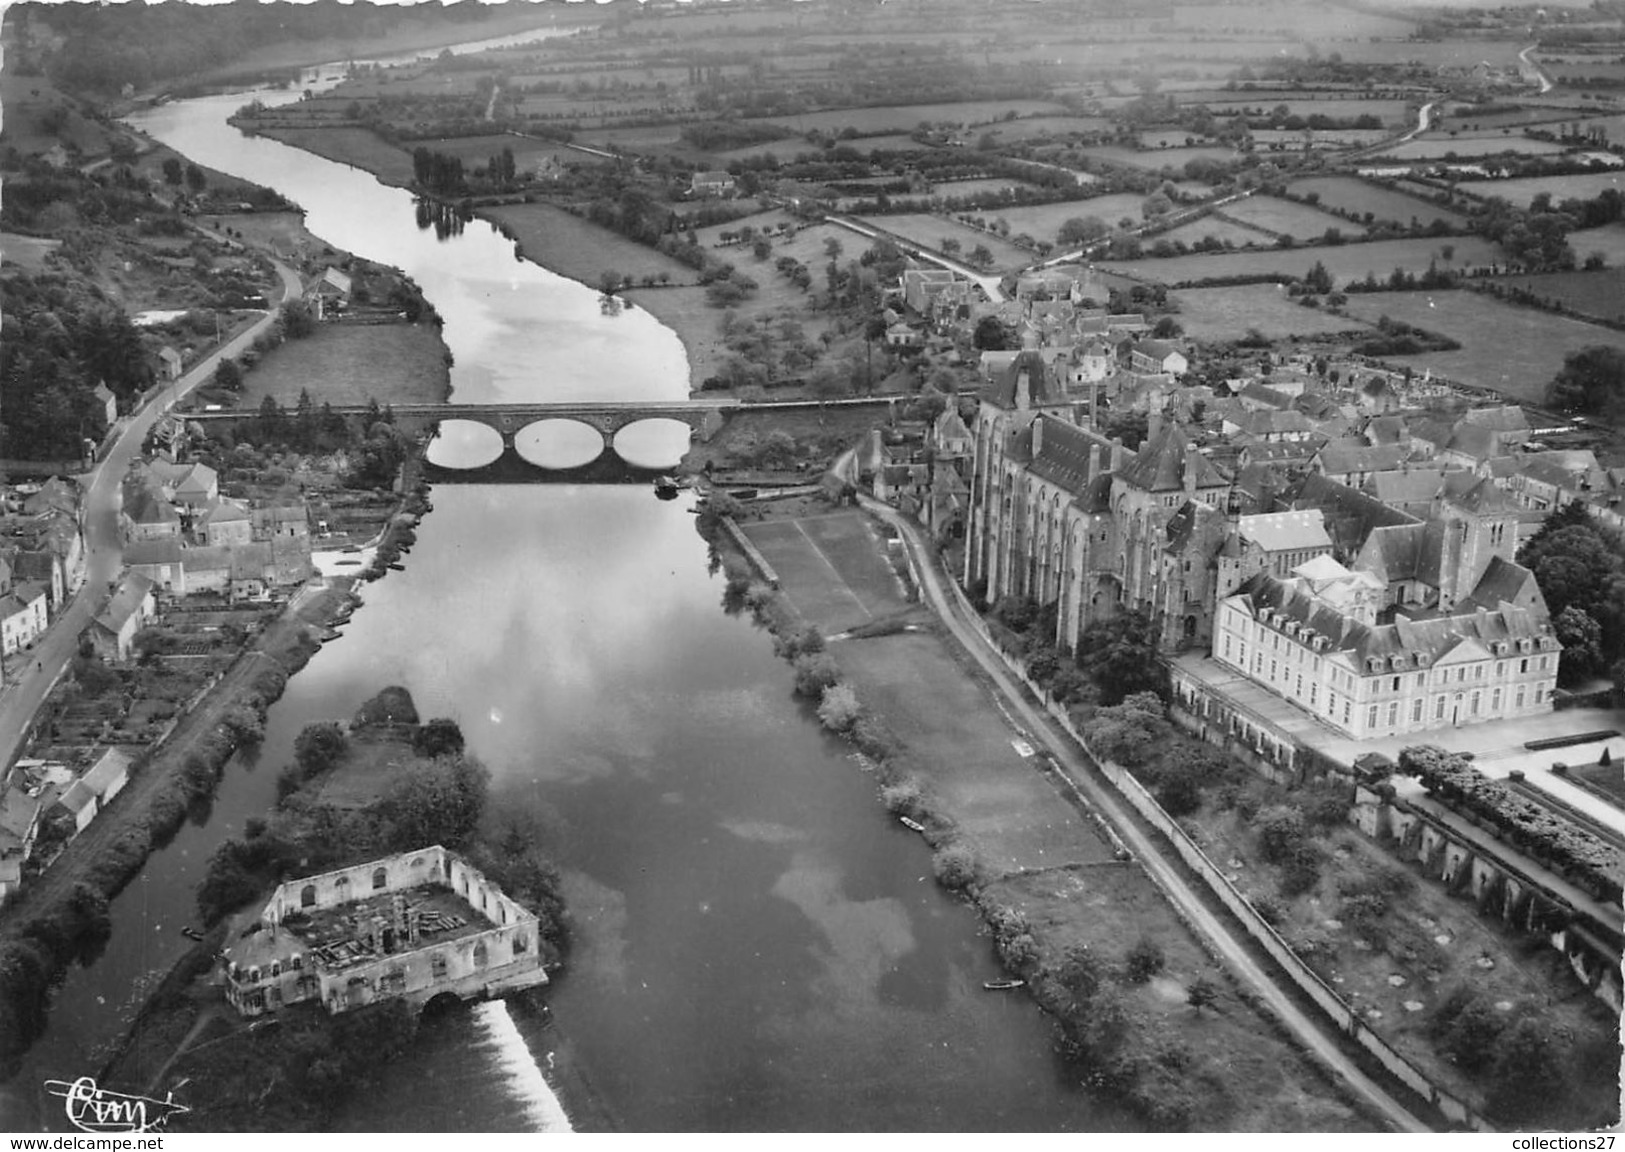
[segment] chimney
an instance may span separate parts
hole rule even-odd
[[[1120,472],[1125,465],[1126,453],[1121,438],[1115,437],[1111,439],[1111,457],[1110,468],[1113,473]]]
[[[1102,447],[1097,443],[1090,443],[1087,471],[1087,479],[1090,483],[1100,475]]]
[[[1154,411],[1148,414],[1148,420],[1146,441],[1148,444],[1157,440],[1162,428],[1162,415],[1160,411]]]
[[[1032,423],[1032,453],[1035,458],[1041,453],[1042,445],[1042,429],[1046,419],[1041,415]]]
[[[1183,484],[1187,497],[1193,497],[1196,489],[1196,480],[1200,466],[1200,453],[1194,444],[1187,444],[1185,450]]]

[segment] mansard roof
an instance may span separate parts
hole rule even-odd
[[[1179,490],[1185,487],[1187,461],[1194,461],[1197,471],[1193,487],[1200,489],[1228,486],[1230,482],[1214,465],[1199,454],[1188,451],[1193,445],[1178,423],[1171,422],[1160,431],[1155,439],[1142,446],[1131,463],[1121,471],[1120,476],[1125,483],[1145,491],[1158,492]]]
[[[1278,613],[1277,622],[1292,622],[1328,640],[1330,648],[1351,658],[1361,672],[1367,671],[1371,659],[1381,659],[1383,672],[1435,663],[1464,643],[1475,641],[1485,646],[1499,640],[1530,638],[1545,634],[1544,622],[1528,610],[1508,605],[1493,611],[1476,608],[1469,612],[1425,620],[1397,619],[1388,625],[1367,625],[1336,610],[1311,594],[1307,580],[1282,580],[1263,572],[1244,583],[1230,600],[1240,602],[1257,619],[1268,609]],[[1557,642],[1547,636],[1548,649]]]

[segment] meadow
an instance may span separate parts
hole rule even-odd
[[[1349,297],[1347,312],[1371,323],[1384,315],[1451,337],[1463,345],[1456,351],[1390,358],[1422,372],[1429,369],[1461,383],[1496,389],[1519,401],[1542,403],[1547,385],[1562,366],[1566,354],[1596,343],[1625,349],[1625,334],[1539,310],[1514,306],[1477,292],[1456,291],[1359,294]]]
[[[1116,146],[1099,146],[1080,149],[1083,154],[1098,162],[1149,171],[1160,171],[1168,166],[1180,171],[1192,159],[1202,159],[1228,163],[1236,159],[1237,154],[1234,150],[1223,147],[1195,147],[1161,148],[1142,151]]]
[[[1592,253],[1601,254],[1608,265],[1625,265],[1625,224],[1616,223],[1592,229],[1578,230],[1569,234],[1568,239],[1579,261],[1583,262]]]
[[[750,123],[769,123],[782,125],[802,134],[814,130],[830,133],[851,127],[861,135],[911,132],[923,122],[976,126],[1001,121],[1012,112],[1018,116],[1065,114],[1065,107],[1051,102],[1025,99],[1012,99],[936,104],[926,104],[840,109],[746,121]]]
[[[1354,177],[1335,176],[1310,178],[1293,183],[1289,189],[1296,195],[1317,194],[1322,204],[1337,209],[1361,214],[1370,213],[1373,220],[1386,221],[1407,225],[1414,219],[1425,224],[1437,219],[1443,219],[1453,227],[1465,225],[1465,218],[1454,212],[1401,192],[1378,186]]]
[[[1010,224],[1013,233],[1026,233],[1038,239],[1054,241],[1061,226],[1067,219],[1097,216],[1115,229],[1122,218],[1130,218],[1137,227],[1143,220],[1141,208],[1145,197],[1136,194],[1116,193],[1075,201],[1067,201],[1041,205],[1002,208],[984,213],[989,219],[1002,218]]]
[[[1565,152],[1565,146],[1554,142],[1530,139],[1503,129],[1501,133],[1465,136],[1427,136],[1411,140],[1383,151],[1375,159],[1405,161],[1482,157],[1510,153],[1520,155],[1551,155]]]
[[[1222,214],[1242,223],[1290,236],[1297,240],[1317,239],[1334,227],[1350,240],[1365,236],[1365,228],[1344,219],[1292,201],[1261,195],[1255,195],[1224,206]]]
[[[1251,246],[1256,247],[1273,246],[1274,242],[1272,238],[1263,233],[1213,216],[1208,216],[1160,233],[1145,242],[1149,245],[1164,240],[1171,242],[1183,242],[1190,245],[1209,237],[1223,243],[1227,242],[1238,248]]]
[[[285,407],[292,407],[307,387],[316,404],[364,404],[375,398],[379,403],[436,403],[444,401],[449,389],[449,369],[437,330],[428,324],[351,325],[338,323],[321,325],[307,338],[282,342],[245,375],[239,408],[255,408],[268,395]]]
[[[1320,309],[1302,306],[1277,285],[1263,284],[1221,288],[1185,289],[1168,294],[1169,304],[1178,308],[1176,319],[1183,329],[1186,337],[1194,340],[1229,341],[1245,335],[1249,329],[1256,329],[1271,340],[1317,336],[1368,329],[1364,322],[1334,315]]]
[[[10,233],[0,233],[0,263],[17,267],[36,273],[44,270],[48,256],[61,246],[62,240],[37,238]]]
[[[1503,259],[1497,246],[1477,237],[1453,237],[1442,239],[1410,239],[1314,247],[1273,248],[1254,251],[1102,263],[1103,268],[1171,285],[1212,278],[1278,273],[1301,278],[1317,260],[1322,262],[1339,286],[1364,278],[1369,271],[1380,280],[1386,278],[1396,266],[1417,274],[1425,271],[1433,259],[1443,264],[1442,248],[1452,247],[1454,267],[1487,265]]]
[[[1400,126],[1413,121],[1410,102],[1390,99],[1360,99],[1357,94],[1350,94],[1355,98],[1293,98],[1287,93],[1259,92],[1238,100],[1233,93],[1225,93],[1227,99],[1206,101],[1208,107],[1217,116],[1226,116],[1250,111],[1254,116],[1265,116],[1284,103],[1290,115],[1304,116],[1323,115],[1337,119],[1351,119],[1366,115],[1376,116],[1386,125]]]

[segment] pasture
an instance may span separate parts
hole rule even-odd
[[[1349,239],[1364,237],[1366,229],[1347,220],[1296,202],[1262,195],[1255,195],[1224,206],[1222,214],[1244,224],[1291,236],[1300,241],[1318,238],[1334,227]]]
[[[46,265],[46,258],[62,244],[61,240],[37,238],[10,233],[0,233],[0,263],[21,268],[30,272],[42,272]]]
[[[993,269],[1002,271],[1024,266],[1038,259],[1035,254],[954,220],[930,214],[902,214],[861,218],[866,224],[895,234],[922,246],[939,251],[944,239],[957,240],[961,246],[961,258],[968,255],[977,245],[984,245],[994,256]],[[1012,233],[1028,231],[1011,221]],[[861,243],[861,239],[848,232],[847,237]],[[859,249],[852,244],[847,245],[854,251]]]
[[[1037,116],[1001,123],[995,129],[998,139],[1005,142],[1047,138],[1060,138],[1109,130],[1112,122],[1102,117],[1074,116]]]
[[[1393,135],[1393,129],[1336,129],[1300,131],[1265,129],[1255,131],[1251,134],[1258,152],[1302,152],[1306,135],[1313,148],[1319,150],[1353,147],[1364,147],[1374,145]]]
[[[264,130],[263,135],[326,158],[365,169],[385,183],[405,187],[414,179],[412,158],[409,152],[385,140],[368,129],[359,127],[336,127],[332,128],[281,128]]]
[[[1414,139],[1385,150],[1377,155],[1377,159],[1407,161],[1484,157],[1507,153],[1522,155],[1554,155],[1565,151],[1564,145],[1549,141],[1528,139],[1507,129],[1502,132],[1470,136],[1441,136],[1431,135]]]
[[[456,156],[471,166],[482,166],[505,148],[512,149],[518,172],[533,171],[550,161],[560,165],[606,162],[590,155],[570,149],[555,141],[502,134],[437,139],[429,145],[434,151]]]
[[[1143,239],[1148,248],[1162,241],[1181,242],[1192,245],[1209,237],[1235,248],[1260,247],[1273,246],[1274,240],[1264,233],[1212,216],[1207,216]]]
[[[1579,261],[1583,262],[1586,257],[1594,253],[1601,254],[1608,265],[1625,265],[1625,224],[1615,224],[1584,230],[1578,230],[1569,234],[1568,239]]]
[[[1391,358],[1420,372],[1428,369],[1462,383],[1495,389],[1520,402],[1541,403],[1548,383],[1562,367],[1565,356],[1590,344],[1605,344],[1625,349],[1625,334],[1534,309],[1523,308],[1465,290],[1362,294],[1349,296],[1348,313],[1373,323],[1383,314],[1450,337],[1462,343],[1460,350]]]
[[[1365,277],[1368,271],[1380,280],[1386,278],[1396,266],[1419,275],[1436,259],[1443,265],[1442,247],[1452,246],[1454,267],[1484,266],[1503,259],[1498,247],[1478,237],[1454,237],[1443,239],[1409,239],[1328,246],[1262,249],[1253,251],[1101,263],[1102,268],[1172,285],[1210,278],[1246,276],[1274,272],[1301,278],[1318,259],[1340,286]]]
[[[310,337],[282,342],[246,373],[239,408],[255,408],[268,395],[287,408],[293,406],[307,387],[316,404],[364,404],[375,398],[380,403],[436,403],[445,400],[449,387],[449,369],[436,328],[427,324],[356,325],[332,323],[320,325]]]
[[[1349,98],[1293,98],[1287,93],[1262,92],[1237,100],[1234,93],[1225,93],[1227,99],[1206,101],[1207,105],[1215,116],[1228,116],[1245,112],[1252,118],[1267,116],[1284,103],[1290,115],[1308,117],[1318,114],[1345,121],[1369,114],[1378,117],[1384,124],[1397,126],[1410,123],[1413,119],[1411,106],[1407,101],[1388,99],[1362,99],[1352,92]]]
[[[1503,282],[1510,286],[1530,291],[1540,298],[1560,303],[1574,311],[1588,316],[1611,321],[1625,321],[1625,268],[1615,267],[1597,271],[1564,272],[1508,277]]]
[[[1254,328],[1273,340],[1295,337],[1314,337],[1368,329],[1365,323],[1299,304],[1277,285],[1263,284],[1221,288],[1187,289],[1169,293],[1169,303],[1178,309],[1177,322],[1183,327],[1186,337],[1194,340],[1229,341],[1241,337]]]
[[[1026,233],[1038,239],[1054,241],[1061,226],[1068,218],[1097,216],[1115,229],[1123,218],[1130,218],[1136,227],[1143,219],[1141,209],[1145,197],[1128,193],[1116,193],[1080,200],[999,209],[986,215],[1005,219],[1010,225],[1013,233]]]
[[[1312,193],[1318,195],[1320,202],[1330,207],[1363,215],[1369,213],[1373,220],[1386,221],[1407,225],[1414,219],[1425,224],[1440,218],[1453,227],[1465,225],[1465,218],[1454,212],[1401,192],[1375,185],[1354,177],[1315,177],[1291,184],[1291,192],[1301,195]]]
[[[1527,207],[1537,195],[1543,192],[1549,193],[1556,204],[1570,198],[1593,199],[1606,189],[1614,189],[1625,193],[1625,171],[1610,171],[1558,176],[1527,177],[1487,181],[1464,182],[1457,186],[1462,190],[1476,195],[1499,197],[1518,207]]]
[[[1013,191],[1017,189],[1029,189],[1033,186],[1020,181],[1003,178],[989,178],[938,182],[932,186],[932,196],[937,199],[978,195],[983,193]]]

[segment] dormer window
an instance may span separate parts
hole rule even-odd
[[[1417,667],[1427,667],[1430,663],[1430,657],[1424,653],[1419,653],[1416,657]]]

